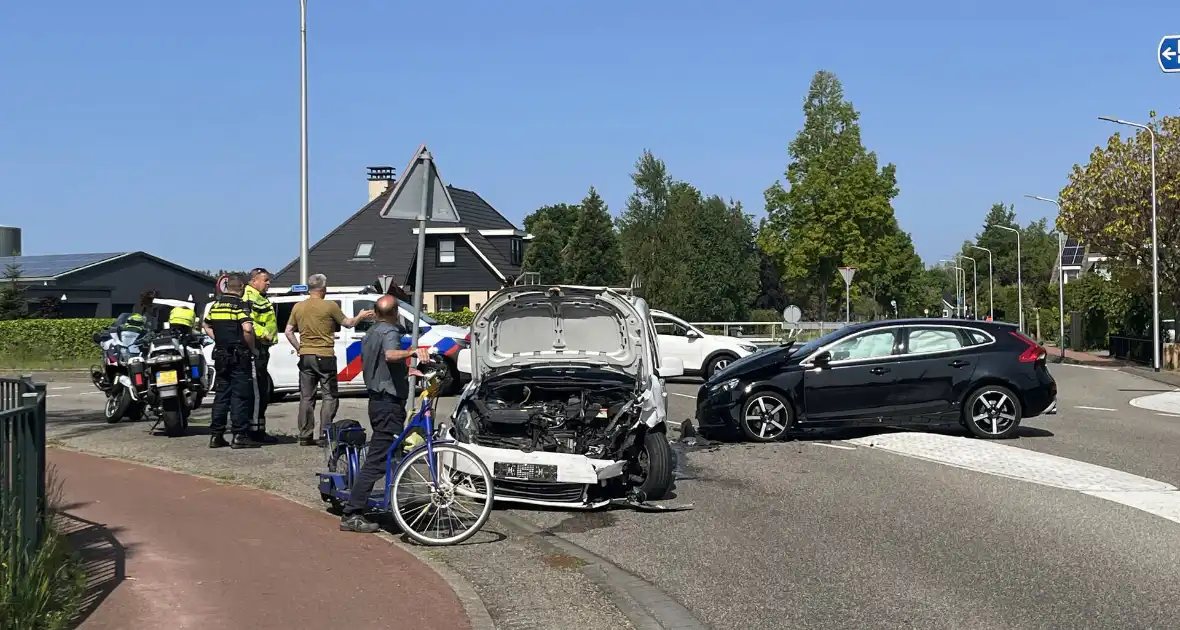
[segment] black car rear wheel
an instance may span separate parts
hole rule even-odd
[[[1022,411],[1020,402],[1012,391],[1003,386],[990,384],[975,390],[968,398],[963,410],[963,423],[973,436],[986,439],[1002,439],[1012,437],[1018,429],[1022,416]]]
[[[742,404],[742,414],[740,420],[740,427],[748,439],[758,442],[771,442],[782,438],[791,426],[793,419],[791,404],[780,394],[769,391],[759,391],[750,394]]]

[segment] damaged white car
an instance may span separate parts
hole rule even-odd
[[[447,432],[483,460],[494,478],[496,500],[569,508],[598,508],[618,499],[638,503],[665,498],[673,484],[674,461],[666,433],[667,403],[662,378],[683,375],[683,362],[670,356],[660,365],[656,336],[645,301],[604,288],[565,286],[515,286],[498,292],[476,313],[471,329],[471,348],[463,351],[457,362],[473,376],[458,401]]]

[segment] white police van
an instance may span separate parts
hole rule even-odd
[[[279,338],[271,348],[268,369],[272,382],[271,399],[278,399],[299,389],[298,355],[283,333],[295,304],[308,298],[305,286],[297,285],[285,290],[272,287],[267,296],[275,307]],[[469,328],[442,324],[425,314],[418,315],[420,330],[419,346],[433,349],[442,355],[452,372],[451,389],[457,392],[461,387],[461,376],[456,367],[457,354],[461,349],[469,347]],[[335,333],[335,350],[337,361],[339,392],[364,391],[361,360],[361,341],[373,321],[358,322],[356,328],[339,330]],[[353,317],[361,311],[375,308],[376,300],[383,295],[371,287],[330,287],[324,298],[337,303],[346,317]],[[409,344],[408,339],[416,313],[412,305],[399,300],[400,324],[406,332],[402,343]],[[212,365],[212,344],[203,349],[207,364]],[[212,300],[205,307],[202,320],[211,306]],[[210,380],[213,372],[210,368]]]

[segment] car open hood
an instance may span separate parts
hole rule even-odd
[[[606,288],[566,286],[531,286],[508,287],[495,295],[477,312],[471,327],[471,365],[473,378],[481,378],[496,369],[546,364],[564,364],[610,366],[639,378],[645,370],[643,364],[647,343],[644,322],[626,297]]]

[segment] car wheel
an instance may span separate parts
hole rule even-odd
[[[1002,439],[1011,437],[1019,427],[1022,412],[1020,402],[1012,391],[1000,385],[986,385],[972,392],[963,408],[963,423],[973,436],[986,439]]]
[[[711,378],[713,374],[729,365],[737,357],[727,354],[722,354],[714,357],[710,360],[706,367],[704,375],[705,379]]]
[[[782,395],[769,391],[759,391],[752,394],[743,402],[740,423],[741,428],[746,437],[757,442],[769,442],[777,440],[784,436],[793,423],[793,416],[791,404]]]
[[[647,431],[644,436],[643,446],[634,463],[638,469],[630,477],[636,488],[642,493],[646,500],[660,500],[666,497],[671,490],[673,483],[674,458],[666,434],[658,431]]]

